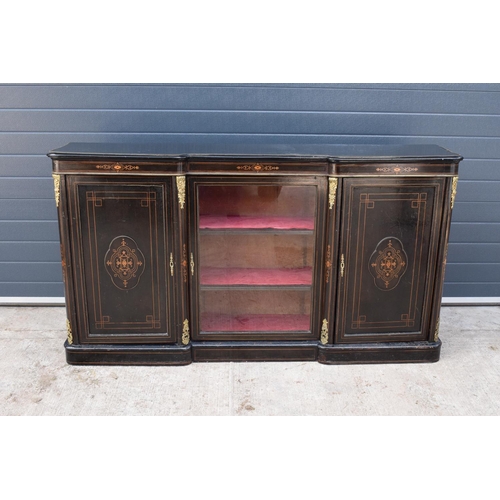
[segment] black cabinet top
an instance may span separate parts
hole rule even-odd
[[[204,159],[243,158],[268,158],[329,160],[336,162],[353,162],[371,159],[395,161],[414,158],[457,162],[463,160],[461,156],[437,145],[405,145],[389,144],[385,145],[365,144],[304,144],[300,143],[288,144],[272,143],[268,144],[246,143],[224,143],[219,140],[213,142],[189,140],[147,142],[101,143],[70,143],[60,148],[49,151],[48,156],[54,159],[115,158],[121,158],[130,157],[146,159],[183,159],[190,158],[199,160]]]

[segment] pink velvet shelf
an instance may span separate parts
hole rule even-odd
[[[277,286],[312,285],[312,267],[286,269],[284,268],[277,269],[273,268],[253,268],[249,269],[241,268],[219,268],[201,267],[200,286],[207,286],[245,285],[254,286]]]
[[[287,331],[310,331],[310,315],[239,315],[235,316],[210,313],[202,313],[200,323],[201,331],[208,332],[213,332],[230,331],[234,332]]]
[[[214,216],[200,215],[199,220],[199,228],[213,230],[230,230],[234,229],[239,230],[265,229],[286,230],[306,230],[310,231],[314,230],[314,218],[284,217],[259,217],[237,216]]]

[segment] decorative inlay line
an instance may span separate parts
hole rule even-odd
[[[61,261],[62,269],[62,273],[63,281],[65,284],[66,280],[66,262],[65,255],[62,244],[60,244]]]
[[[240,165],[236,167],[237,170],[250,171],[257,171],[255,172],[264,171],[274,171],[279,170],[279,166],[266,165],[258,164],[253,164],[251,165]]]
[[[112,240],[105,256],[105,267],[114,285],[121,290],[129,290],[136,287],[144,270],[144,256],[134,240],[127,236],[118,236]]]
[[[338,180],[339,179],[330,177],[329,180],[329,192],[328,196],[329,200],[329,209],[332,209],[335,204],[337,187],[338,185]]]
[[[325,266],[325,279],[326,283],[329,283],[329,280],[332,266],[331,255],[331,247],[329,244],[327,247],[326,261]]]
[[[402,167],[398,165],[394,165],[396,166],[386,167],[377,167],[376,170],[377,172],[392,173],[398,174],[405,173],[415,172],[418,171],[418,167]]]
[[[133,165],[124,165],[120,163],[114,163],[110,164],[96,165],[95,169],[103,170],[107,170],[116,172],[127,171],[139,170],[139,166]]]
[[[185,204],[186,190],[186,181],[185,176],[176,176],[176,182],[178,194],[178,199],[179,205],[181,209],[184,209]]]
[[[325,318],[322,323],[322,325],[320,341],[323,344],[327,344],[328,342],[328,322]]]
[[[394,289],[399,283],[401,278],[406,270],[407,256],[402,243],[397,237],[387,237],[380,241],[369,259],[369,268],[374,280],[375,285],[380,289],[385,291]],[[381,282],[385,285],[383,286],[379,283]]]
[[[188,280],[188,269],[187,253],[186,246],[184,243],[183,247],[182,260],[181,266],[182,264],[182,269],[183,279],[186,284]]]

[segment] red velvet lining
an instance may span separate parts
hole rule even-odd
[[[312,285],[312,267],[286,269],[286,268],[275,269],[271,268],[258,269],[254,268],[249,269],[241,268],[214,268],[205,267],[201,269],[200,285]]]
[[[216,216],[200,215],[199,222],[200,229],[270,229],[287,230],[291,229],[302,230],[314,230],[314,218],[284,217],[258,217],[236,216]]]
[[[309,315],[242,315],[234,316],[209,313],[201,314],[201,330],[206,332],[225,331],[247,332],[250,331],[310,331],[310,319]]]

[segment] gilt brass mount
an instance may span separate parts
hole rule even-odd
[[[185,205],[186,191],[186,180],[185,176],[176,176],[176,181],[178,193],[178,199],[179,205],[181,209],[184,209]]]
[[[458,176],[454,176],[452,182],[451,202],[451,209],[453,209],[456,195],[457,193]]]
[[[322,323],[322,325],[320,341],[323,344],[327,344],[328,342],[328,322],[325,318]]]
[[[332,209],[335,204],[337,188],[338,184],[338,179],[336,178],[330,177],[329,180],[329,191],[328,195],[329,209]]]
[[[66,319],[67,334],[68,344],[73,344],[73,339],[71,325],[69,319]]]
[[[59,207],[60,197],[60,175],[55,174],[51,174],[54,180],[54,189],[55,197],[56,207]]]
[[[434,334],[434,339],[433,337],[434,342],[438,342],[437,341],[439,337],[439,336],[440,318],[438,318],[436,325],[435,331]]]
[[[182,342],[183,345],[187,345],[188,344],[190,340],[190,336],[189,323],[188,319],[185,319],[183,323]]]

